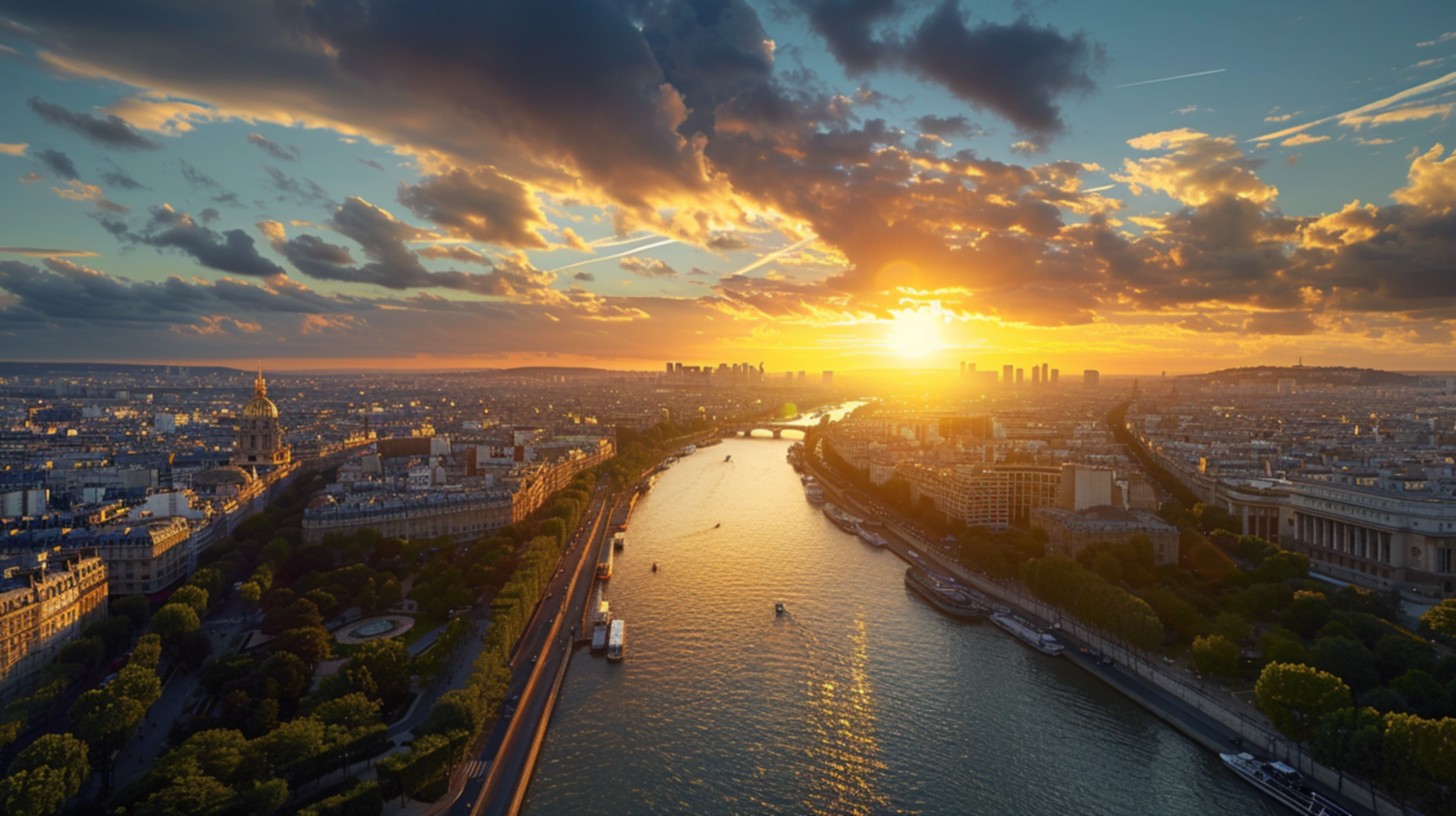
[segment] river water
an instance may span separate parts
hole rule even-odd
[[[1260,796],[1204,751],[1066,660],[1037,654],[989,624],[965,624],[941,616],[903,585],[904,562],[839,530],[805,501],[797,474],[785,463],[786,440],[731,439],[688,456],[665,473],[639,504],[604,595],[627,624],[627,660],[615,665],[581,650],[572,661],[527,798],[529,816],[601,814],[1152,814],[1165,815],[1274,813]],[[791,614],[775,618],[777,601]]]

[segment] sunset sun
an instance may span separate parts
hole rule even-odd
[[[922,306],[900,310],[890,310],[893,317],[888,323],[886,341],[889,351],[898,356],[908,359],[921,359],[943,348],[945,343],[944,333],[946,319],[940,308],[933,306]]]

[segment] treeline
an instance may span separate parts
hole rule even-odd
[[[571,532],[576,529],[588,507],[595,484],[595,474],[582,473],[551,504],[536,528],[544,534],[531,538],[509,578],[491,603],[492,623],[465,687],[440,694],[425,721],[414,730],[415,738],[408,751],[390,755],[378,764],[379,777],[387,792],[428,800],[441,796],[449,774],[501,710],[511,679],[511,655],[556,569]]]
[[[1073,560],[1061,555],[1053,554],[1025,562],[1020,569],[1021,580],[1036,595],[1048,603],[1064,609],[1080,620],[1102,629],[1115,637],[1145,649],[1160,647],[1165,636],[1162,622],[1147,601],[1114,584]]]

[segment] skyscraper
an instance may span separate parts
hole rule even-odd
[[[1096,370],[1089,369],[1084,371],[1084,387],[1095,387],[1099,385],[1100,373]]]
[[[1013,365],[1004,365],[1002,371],[1002,385],[1010,386],[1013,383],[1014,369]]]

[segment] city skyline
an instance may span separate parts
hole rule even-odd
[[[228,3],[54,4],[0,1],[0,59],[8,89],[0,102],[0,198],[10,216],[0,232],[0,331],[7,359],[250,365],[261,357],[270,370],[451,369],[551,364],[654,371],[664,357],[703,364],[738,358],[778,371],[942,370],[1051,362],[1066,376],[1199,372],[1250,364],[1348,365],[1409,371],[1445,369],[1456,313],[1449,271],[1456,260],[1456,13],[1434,3],[1388,8],[1374,26],[1362,5],[1306,3],[1272,12],[1255,4],[1151,14],[1122,9],[859,0],[699,3],[428,4]]]

